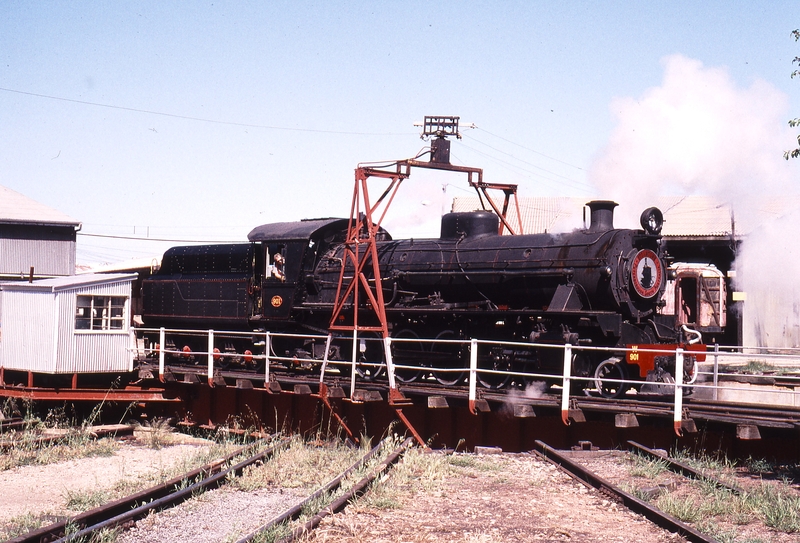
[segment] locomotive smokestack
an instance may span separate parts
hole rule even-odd
[[[613,217],[614,209],[618,204],[612,201],[602,201],[592,201],[585,204],[590,208],[591,216],[591,220],[588,232],[603,232],[613,229]]]

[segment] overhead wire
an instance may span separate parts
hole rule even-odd
[[[535,150],[498,135],[492,133],[478,126],[473,126],[473,128],[480,130],[492,136],[517,146],[521,148],[536,154],[554,161],[574,168],[579,170],[584,171],[584,169],[580,167],[561,160],[547,155]]]
[[[556,183],[562,185],[566,185],[572,188],[589,193],[593,192],[593,190],[589,185],[574,181],[568,178],[558,179],[549,178],[539,173],[531,171],[509,162],[498,158],[469,146],[461,144],[465,147],[480,155],[496,162],[504,165],[518,172],[523,172],[530,175],[551,183]]]
[[[101,103],[30,92],[0,87],[0,91],[84,105],[107,108],[138,113],[142,113],[184,120],[224,125],[274,130],[343,135],[380,136],[396,136],[407,135],[414,132],[390,133],[362,132],[328,130],[305,128],[297,128],[230,121],[204,118],[163,112],[138,108]]]
[[[299,128],[222,120],[170,113],[159,111],[76,99],[0,87],[0,91],[22,95],[90,106],[99,107],[185,120],[223,125],[286,131],[345,135],[392,136],[406,135],[412,132],[390,133],[345,131],[307,128]],[[471,140],[492,150],[558,179],[554,179],[511,163],[462,143],[467,148],[487,158],[517,171],[534,176],[550,182],[555,182],[582,191],[591,192],[590,185],[574,180],[515,156],[472,136]],[[113,239],[178,243],[202,243],[204,240],[198,240],[95,234],[81,232],[82,236]],[[584,169],[567,162],[545,154],[476,126],[472,124],[471,128],[477,129],[491,136],[548,159],[581,171]],[[382,162],[365,162],[374,167],[386,167],[396,164],[396,160]],[[413,158],[417,159],[427,152],[430,148],[425,148]],[[219,240],[218,243],[235,243],[235,241]]]
[[[205,239],[203,240],[181,239],[155,238],[149,237],[112,235],[102,234],[94,234],[82,232],[78,232],[77,235],[88,237],[114,239],[144,241],[159,242],[182,243],[243,243],[242,239],[233,241],[229,240],[211,240]]]
[[[588,184],[579,182],[567,177],[520,158],[510,153],[504,151],[479,140],[479,139],[470,137],[469,139],[487,147],[522,163],[555,176],[562,179],[583,184],[588,186]]]

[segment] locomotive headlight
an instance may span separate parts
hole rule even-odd
[[[640,223],[642,227],[648,234],[657,235],[661,232],[664,220],[662,212],[657,207],[652,207],[647,209],[641,214]]]

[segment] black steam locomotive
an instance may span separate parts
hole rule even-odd
[[[378,260],[390,336],[406,340],[393,343],[395,364],[405,366],[395,374],[402,383],[431,375],[444,384],[457,384],[465,375],[457,371],[437,371],[425,368],[466,368],[470,357],[459,342],[424,343],[417,338],[458,339],[476,338],[516,343],[511,346],[497,344],[481,353],[478,367],[560,375],[564,358],[561,350],[544,348],[548,343],[611,347],[674,344],[682,340],[672,320],[657,313],[668,277],[660,241],[662,214],[654,207],[642,213],[642,230],[613,229],[614,201],[589,202],[591,213],[590,227],[569,233],[499,236],[497,215],[483,211],[444,214],[439,239],[393,240],[385,230],[378,232]],[[353,277],[353,268],[344,257],[348,219],[319,219],[261,225],[250,232],[248,244],[175,247],[166,251],[159,272],[143,282],[143,319],[146,327],[327,334],[341,276]],[[636,381],[669,379],[675,360],[665,356],[615,357],[596,351],[575,351],[572,375],[597,378],[629,378]],[[379,376],[383,345],[375,334],[365,333],[356,344],[350,335],[336,338],[328,348],[328,359],[350,361],[355,347],[357,359],[366,363],[359,370],[367,379]],[[275,336],[270,354],[303,366],[325,357],[326,341]],[[217,334],[221,352],[257,351],[257,343],[243,346],[241,336]],[[208,349],[207,339],[186,334],[167,347],[200,353]],[[482,374],[481,382],[489,388],[508,386],[510,378],[505,374]],[[619,384],[609,384],[600,391],[609,397],[624,392]],[[366,300],[355,310],[369,313]]]

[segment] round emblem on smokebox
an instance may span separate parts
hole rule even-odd
[[[631,272],[631,279],[634,289],[639,296],[646,299],[654,297],[658,292],[661,286],[664,276],[661,262],[655,252],[649,249],[639,250],[632,261]]]
[[[283,300],[281,296],[276,295],[271,298],[271,305],[276,308],[281,306],[283,302]]]

